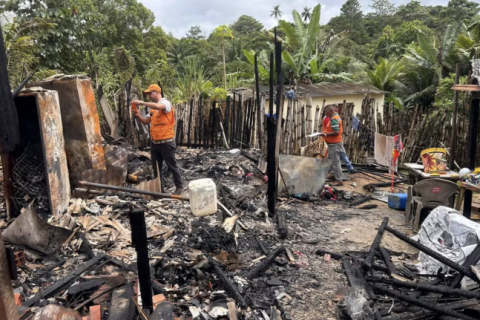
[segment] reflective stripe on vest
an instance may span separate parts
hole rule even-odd
[[[325,129],[323,130],[327,133],[329,133],[334,132],[331,126],[331,120],[334,119],[338,121],[340,127],[339,129],[339,133],[341,134],[334,136],[328,136],[324,137],[325,142],[328,144],[332,144],[339,143],[343,141],[342,136],[343,130],[343,126],[342,121],[339,115],[337,114],[330,118]]]
[[[152,140],[157,141],[174,138],[175,134],[174,129],[175,119],[174,114],[174,110],[173,105],[169,113],[166,113],[162,110],[151,110],[151,115],[150,134]]]

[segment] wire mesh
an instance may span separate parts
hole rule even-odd
[[[21,155],[16,159],[13,171],[14,182],[13,185],[13,200],[16,210],[20,210],[25,207],[34,199],[36,199],[34,206],[36,210],[44,211],[48,210],[49,200],[47,190],[47,184],[44,161],[41,149],[37,146],[29,144]]]

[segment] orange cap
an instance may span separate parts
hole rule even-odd
[[[143,92],[145,93],[149,93],[153,91],[155,91],[161,93],[161,87],[156,84],[151,84],[148,88],[148,89]]]

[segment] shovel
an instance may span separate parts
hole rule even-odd
[[[50,225],[38,216],[33,207],[33,201],[27,208],[2,234],[3,239],[13,244],[27,247],[39,251],[46,255],[50,255],[56,252],[68,238],[71,234],[70,230]]]

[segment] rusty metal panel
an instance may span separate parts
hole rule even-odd
[[[94,94],[90,79],[76,76],[55,76],[41,82],[29,84],[29,86],[39,86],[50,90],[54,90],[58,91],[66,148],[65,148],[71,175],[72,181],[77,181],[85,170],[90,169],[106,169],[105,159],[100,130],[100,126]]]
[[[62,120],[60,114],[60,107],[58,94],[54,91],[36,92],[37,105],[45,159],[45,171],[48,177],[47,181],[49,192],[51,214],[61,214],[67,210],[70,198],[70,185],[69,174],[65,150],[65,142],[63,132]]]

